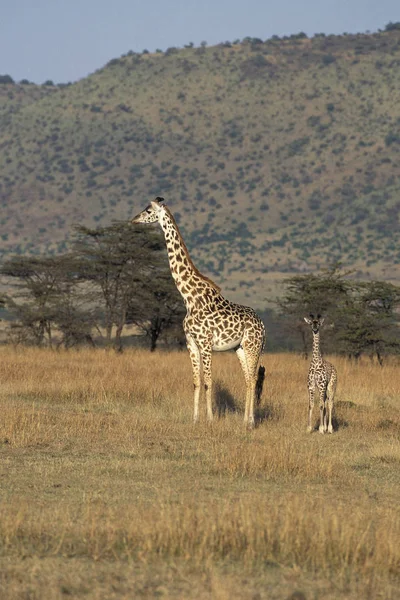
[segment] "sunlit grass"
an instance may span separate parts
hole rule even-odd
[[[127,350],[122,356],[106,351],[53,352],[46,350],[1,348],[0,363],[2,416],[0,422],[1,479],[0,506],[0,589],[5,597],[19,597],[36,585],[42,598],[61,597],[63,584],[78,597],[120,597],[128,590],[159,589],[168,597],[206,598],[210,591],[217,598],[251,597],[268,584],[290,592],[298,588],[323,590],[324,597],[334,598],[339,589],[342,598],[374,597],[376,590],[384,590],[384,598],[396,597],[400,564],[400,515],[398,499],[400,480],[400,380],[397,360],[391,358],[382,368],[368,360],[357,363],[331,356],[339,372],[333,435],[307,434],[307,363],[296,355],[265,355],[266,381],[254,432],[243,426],[244,382],[235,354],[216,355],[213,366],[214,380],[215,418],[211,426],[206,422],[204,405],[200,424],[192,425],[192,387],[190,363],[186,352],[154,353]],[[124,562],[133,569],[121,589],[110,576]],[[82,560],[91,574],[91,593],[85,591]],[[20,566],[26,560],[38,570],[36,579]],[[238,580],[240,570],[251,575],[251,583]],[[49,564],[57,564],[59,581],[48,568]],[[150,572],[159,580],[158,587],[149,584]],[[75,565],[76,576],[67,575],[70,563]],[[112,596],[112,585],[125,592]],[[185,588],[186,577],[192,578],[193,585]],[[172,568],[181,574],[171,578]]]

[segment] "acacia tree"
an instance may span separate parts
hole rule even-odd
[[[78,267],[79,277],[90,284],[91,301],[101,305],[105,327],[107,344],[111,344],[113,327],[115,327],[116,336],[115,345],[117,349],[121,349],[121,336],[126,320],[127,309],[131,298],[140,292],[144,273],[148,270],[149,266],[159,261],[162,248],[160,234],[152,231],[143,230],[128,223],[118,223],[108,227],[95,229],[80,226],[75,228],[78,236],[74,246],[74,251]]]
[[[14,297],[7,296],[7,306],[16,319],[12,325],[15,333],[18,333],[18,338],[33,342],[37,345],[47,344],[52,346],[53,340],[52,334],[55,322],[56,305],[61,302],[67,291],[68,285],[65,280],[65,262],[64,257],[21,257],[17,256],[5,261],[0,270],[1,274],[10,278],[17,291]]]
[[[376,281],[366,282],[357,282],[348,278],[349,272],[341,272],[339,266],[335,266],[319,275],[311,274],[292,277],[286,280],[286,293],[277,303],[289,330],[300,336],[304,354],[307,358],[307,332],[303,324],[303,317],[309,313],[325,315],[330,326],[329,336],[324,336],[324,342],[330,351],[345,353],[356,359],[364,353],[376,356],[381,365],[385,353],[391,353],[400,351],[399,334],[399,324],[400,288],[389,283]]]
[[[7,294],[6,305],[14,319],[11,323],[10,328],[12,338],[19,342],[30,343],[41,346],[46,345],[53,347],[55,342],[53,333],[57,330],[61,335],[61,339],[57,340],[57,345],[63,344],[68,347],[84,341],[92,343],[91,331],[95,324],[94,309],[85,305],[85,299],[77,285],[77,265],[74,257],[68,253],[57,257],[13,257],[3,263],[0,273],[8,278],[16,290],[15,295]]]
[[[167,262],[163,237],[159,230],[146,229],[127,223],[118,223],[108,227],[93,230],[85,227],[76,228],[79,237],[75,244],[75,252],[80,278],[90,283],[92,291],[92,301],[101,302],[105,325],[107,342],[111,344],[113,327],[115,330],[114,346],[118,352],[122,350],[122,332],[126,323],[136,323],[150,339],[151,350],[155,349],[159,337],[164,330],[173,326],[178,316],[182,314],[181,308],[182,302],[171,277]]]
[[[338,306],[347,306],[351,302],[349,284],[346,278],[349,273],[342,273],[338,265],[334,265],[333,267],[318,274],[297,275],[285,280],[285,293],[276,303],[283,319],[285,329],[300,340],[303,357],[308,358],[308,329],[302,318],[310,313],[323,315],[328,317],[328,324],[333,325]]]
[[[180,326],[183,335],[182,322],[186,312],[184,305],[181,297],[170,274],[169,269],[163,268],[154,268],[142,282],[142,286],[136,295],[132,296],[128,305],[127,318],[127,322],[136,324],[145,334],[150,339],[150,350],[153,352],[155,350],[160,337],[165,331]]]
[[[383,358],[385,354],[399,352],[400,348],[399,333],[399,317],[398,308],[400,304],[400,288],[388,282],[374,281],[353,284],[351,302],[345,307],[338,307],[337,317],[341,325],[337,337],[340,349],[349,355],[358,358],[363,353],[376,356],[379,364],[383,365]]]
[[[82,343],[93,343],[92,331],[96,327],[100,333],[100,323],[105,325],[107,342],[111,344],[113,327],[115,330],[115,349],[122,350],[122,332],[127,320],[128,309],[130,322],[135,322],[150,337],[151,349],[155,348],[159,337],[164,330],[173,326],[180,311],[182,302],[170,275],[161,234],[125,223],[119,223],[103,229],[76,228],[78,236],[74,246],[74,252],[57,257],[14,257],[3,264],[0,272],[12,280],[17,292],[7,297],[7,305],[14,318],[11,327],[13,339],[38,345],[61,345],[69,347]],[[54,331],[59,335],[54,340]]]

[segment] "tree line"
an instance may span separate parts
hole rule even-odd
[[[166,333],[177,338],[175,343],[183,343],[179,327],[185,313],[183,303],[171,277],[166,259],[163,239],[160,232],[144,230],[127,223],[118,223],[108,227],[95,229],[80,226],[75,228],[75,240],[71,251],[57,256],[14,256],[2,263],[0,273],[11,283],[13,290],[2,298],[10,319],[9,337],[12,342],[41,346],[70,348],[82,344],[95,345],[95,339],[100,340],[103,345],[113,346],[117,351],[122,351],[122,333],[126,325],[133,324],[149,339],[150,350],[154,350],[161,335]]]
[[[134,325],[153,352],[161,340],[175,346],[184,346],[182,323],[185,313],[184,305],[170,274],[162,231],[133,226],[129,223],[116,223],[108,227],[92,229],[81,226],[75,227],[75,239],[70,252],[56,256],[14,256],[4,261],[0,268],[0,273],[11,289],[1,300],[7,313],[9,341],[39,346],[70,348],[82,344],[111,346],[120,352],[123,348],[123,333],[126,325]],[[275,302],[276,308],[260,312],[267,329],[267,350],[301,351],[306,357],[312,344],[303,317],[311,313],[324,315],[328,330],[323,337],[324,351],[344,354],[356,359],[365,354],[376,357],[382,365],[385,355],[399,352],[400,287],[384,281],[358,281],[351,278],[351,274],[336,265],[320,273],[296,275],[284,280],[284,294]]]
[[[343,354],[351,358],[357,359],[362,355],[375,356],[382,366],[385,355],[400,352],[400,287],[385,281],[358,281],[350,278],[351,272],[343,271],[339,265],[335,265],[319,274],[296,275],[285,280],[285,294],[277,301],[282,327],[298,349],[307,357],[310,347],[308,328],[304,325],[303,317],[309,314],[320,314],[324,316],[326,334],[323,336],[325,351]]]

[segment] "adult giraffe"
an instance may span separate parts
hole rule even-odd
[[[230,302],[221,295],[219,287],[211,280],[200,273],[193,263],[172,213],[164,203],[164,198],[157,197],[142,212],[132,219],[132,223],[151,223],[158,222],[163,230],[169,259],[170,269],[176,285],[183,298],[187,312],[183,325],[193,370],[194,394],[194,422],[198,421],[201,381],[203,376],[208,420],[212,421],[212,377],[211,373],[212,351],[222,351],[235,349],[243,371],[246,383],[246,399],[244,421],[250,427],[254,427],[254,405],[256,397],[256,388],[260,392],[265,369],[260,366],[257,378],[257,367],[265,340],[265,331],[263,323],[253,309]]]

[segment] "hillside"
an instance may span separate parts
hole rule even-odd
[[[165,197],[179,222],[196,266],[222,284],[229,297],[262,306],[278,280],[289,273],[317,269],[337,260],[355,269],[359,276],[400,280],[400,254],[398,246],[400,191],[400,30],[367,35],[317,36],[310,40],[301,35],[263,41],[253,38],[212,47],[175,49],[149,54],[127,53],[83,80],[68,86],[0,85],[1,243],[3,255],[12,252],[61,252],[67,248],[74,223],[106,226],[116,219],[128,219],[157,194]]]

